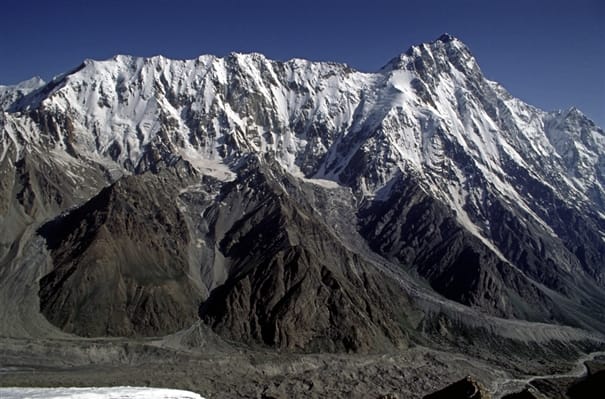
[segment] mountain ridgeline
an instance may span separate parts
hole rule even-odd
[[[375,73],[362,73],[342,64],[294,60],[274,62],[259,54],[231,54],[223,58],[204,56],[188,61],[120,56],[104,61],[89,61],[48,83],[35,79],[13,87],[0,87],[0,288],[6,317],[15,322],[1,331],[5,336],[51,334],[58,330],[83,336],[163,336],[202,322],[227,340],[294,351],[373,351],[419,344],[477,345],[500,337],[505,342],[581,342],[602,340],[605,322],[605,132],[576,109],[546,113],[515,98],[498,84],[485,78],[468,48],[458,39],[445,34],[433,42],[412,47]],[[42,327],[14,316],[20,312],[40,312],[52,325]]]

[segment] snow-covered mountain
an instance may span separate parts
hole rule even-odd
[[[366,316],[370,305],[385,290],[420,302],[415,281],[428,282],[436,304],[444,297],[490,315],[566,324],[602,332],[605,292],[605,133],[578,110],[545,112],[515,98],[497,83],[485,78],[467,45],[445,34],[433,42],[412,47],[375,73],[362,73],[342,64],[309,62],[304,60],[272,61],[259,54],[231,54],[223,58],[205,55],[193,60],[120,56],[104,61],[90,61],[46,84],[38,80],[0,90],[0,166],[4,174],[0,212],[2,262],[15,264],[26,229],[46,223],[39,232],[46,238],[54,265],[41,281],[42,312],[58,327],[81,334],[163,333],[170,329],[160,314],[169,309],[189,320],[200,305],[201,318],[228,337],[296,347],[330,346],[316,337],[311,318],[292,319],[306,296],[290,275],[293,262],[308,274],[291,276],[309,290],[327,286],[326,302],[312,301],[319,315],[329,303],[341,304],[340,322],[360,325],[361,337],[333,335],[337,347],[371,347],[381,340],[400,341],[402,326],[390,323],[402,305],[391,301],[381,307],[383,315]],[[83,306],[76,292],[94,292],[104,275],[124,274],[116,283],[128,311],[104,314],[108,323],[84,322],[71,310]],[[148,245],[161,263],[151,277],[138,270],[154,259],[139,261]],[[329,310],[322,333],[337,328]],[[151,302],[131,304],[147,290]],[[95,271],[88,267],[102,257],[104,266]],[[265,229],[284,233],[267,239]],[[160,227],[144,227],[151,216]],[[243,238],[257,241],[257,246],[242,245]],[[186,300],[173,285],[185,286]],[[168,242],[176,231],[182,239]]]
[[[34,79],[5,93],[29,93],[31,101],[19,103],[19,110],[29,110],[47,119],[48,129],[57,128],[52,143],[56,148],[118,164],[131,172],[139,165],[150,147],[158,147],[191,161],[194,166],[229,164],[236,157],[249,152],[272,154],[289,173],[350,184],[354,179],[366,195],[372,195],[385,186],[398,170],[413,171],[421,175],[427,189],[458,211],[460,220],[469,218],[463,208],[481,198],[481,185],[469,184],[464,168],[471,168],[508,201],[521,205],[536,219],[530,200],[516,188],[508,169],[519,167],[556,190],[559,197],[578,206],[603,205],[603,151],[605,144],[604,133],[576,109],[547,113],[526,104],[508,94],[501,86],[484,78],[475,60],[463,42],[445,34],[433,43],[416,46],[392,60],[378,74],[359,73],[344,65],[293,60],[284,63],[272,61],[259,54],[232,54],[225,58],[202,56],[195,60],[177,61],[158,56],[148,59],[118,56],[106,61],[85,61],[79,68],[40,90],[40,81]],[[21,138],[34,148],[41,133],[33,129]],[[358,173],[352,161],[369,153],[364,173]],[[455,160],[455,151],[467,154],[468,162]]]
[[[0,86],[0,107],[5,111],[9,111],[11,107],[17,103],[21,98],[45,85],[45,83],[40,77],[35,77],[28,80],[12,86]]]

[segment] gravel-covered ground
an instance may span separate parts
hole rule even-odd
[[[522,377],[531,364],[518,364],[517,371],[500,369],[487,362],[462,355],[416,347],[396,353],[384,354],[297,354],[235,348],[213,344],[213,349],[195,349],[177,348],[168,340],[154,341],[94,340],[21,340],[3,339],[0,343],[0,386],[8,387],[107,386],[141,386],[183,389],[195,392],[206,398],[227,398],[348,397],[371,398],[386,394],[394,394],[401,398],[418,398],[471,374],[489,389],[498,386],[498,381]],[[572,359],[568,363],[559,361],[556,365],[548,365],[537,373],[573,368]]]

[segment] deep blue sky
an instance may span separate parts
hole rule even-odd
[[[232,51],[265,53],[269,58],[284,60],[294,57],[344,62],[360,70],[374,71],[413,44],[434,40],[445,31],[460,38],[470,47],[487,77],[500,82],[514,95],[532,104],[548,110],[576,105],[600,125],[605,127],[605,0],[398,0],[335,1],[216,0],[212,1],[172,0],[123,1],[109,0],[88,1],[48,0],[3,0],[1,8],[0,39],[0,84],[12,84],[38,74],[47,80],[78,65],[86,58],[105,59],[118,53],[145,56],[160,54],[173,58],[192,58],[202,54],[224,55]]]

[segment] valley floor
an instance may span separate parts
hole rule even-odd
[[[489,388],[501,387],[503,381],[522,380],[529,374],[538,375],[566,373],[575,366],[575,361],[546,365],[540,370],[529,372],[530,364],[517,364],[517,370],[501,370],[487,362],[462,355],[416,347],[396,353],[356,355],[308,354],[281,354],[269,351],[225,348],[221,350],[188,350],[169,348],[165,342],[110,340],[21,340],[3,339],[0,343],[0,387],[30,387],[143,386],[182,389],[195,392],[206,398],[230,398],[335,397],[372,398],[387,394],[395,394],[400,398],[420,398],[470,374]]]

